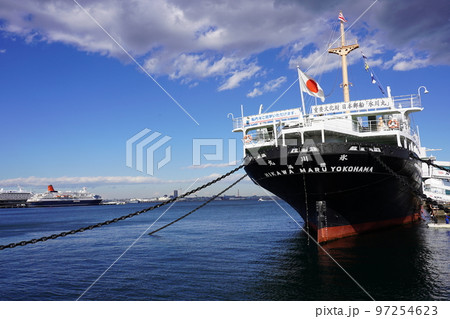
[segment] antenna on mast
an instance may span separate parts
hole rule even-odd
[[[343,85],[342,83],[343,89],[344,99],[345,103],[350,101],[349,92],[349,86],[347,68],[347,61],[346,56],[352,51],[359,47],[359,44],[346,45],[345,40],[344,23],[347,21],[340,10],[339,16],[340,24],[340,30],[341,46],[336,48],[332,48],[328,50],[329,53],[333,53],[342,56],[342,69]]]

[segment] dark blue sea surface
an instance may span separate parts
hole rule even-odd
[[[321,249],[313,242],[285,212],[272,201],[216,201],[177,223],[152,236],[147,233],[186,213],[201,203],[179,202],[169,209],[153,226],[149,228],[168,206],[114,224],[45,242],[0,251],[0,300],[110,300],[371,300],[367,293],[377,300],[450,300],[450,231],[443,229],[430,229],[421,223],[335,241],[322,246],[361,286],[363,290]],[[144,208],[149,204],[129,204],[117,206],[68,207],[0,209],[0,244],[7,244],[79,228],[131,213]],[[299,224],[304,224],[297,213],[286,204],[280,204]]]

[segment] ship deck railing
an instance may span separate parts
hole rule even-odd
[[[247,132],[243,141],[246,148],[260,147],[274,145],[278,145],[280,140],[294,136],[301,136],[303,141],[303,134],[307,132],[320,131],[324,142],[328,137],[338,135],[364,137],[371,137],[392,136],[396,138],[399,145],[407,144],[406,139],[412,141],[414,144],[419,145],[419,135],[407,120],[403,120],[402,116],[396,116],[395,113],[400,113],[410,108],[417,108],[420,103],[417,96],[405,96],[395,98],[396,104],[388,109],[374,111],[372,108],[369,113],[377,119],[368,121],[365,112],[337,114],[330,116],[309,116],[301,119],[291,119],[269,122],[265,125],[255,126],[246,126],[244,131]],[[401,143],[400,135],[405,140]],[[378,112],[377,116],[373,115]]]
[[[244,139],[242,140],[244,144],[248,147],[253,147],[257,146],[258,147],[274,145],[275,143],[275,136],[272,132],[268,132],[262,133],[264,132],[253,131],[255,132],[248,133]]]
[[[363,117],[366,112],[367,114],[376,112],[383,113],[398,113],[409,109],[421,107],[420,95],[416,94],[406,95],[388,98],[392,101],[391,106],[387,107],[383,105],[375,106],[366,109],[362,109],[355,107],[344,110],[337,108],[341,111],[334,112],[330,112],[323,114],[317,114],[311,113],[303,117],[299,107],[273,112],[234,118],[233,119],[233,130],[236,131],[242,130],[243,131],[263,126],[269,126],[275,123],[281,124],[285,126],[309,126],[315,121],[323,119],[325,120],[336,118],[340,116],[346,117],[359,114]],[[325,109],[329,106],[339,106],[341,103],[331,103],[333,104],[328,104],[312,106],[311,111],[318,107]],[[281,118],[277,118],[277,115],[282,112],[295,114]],[[261,121],[250,121],[251,118],[257,117],[261,117],[262,115],[265,119]],[[346,102],[349,103],[357,103],[357,101],[353,102]]]
[[[417,132],[404,121],[397,121],[398,126],[394,127],[388,127],[389,120],[384,120],[382,125],[379,120],[367,121],[362,121],[343,119],[334,119],[336,120],[319,121],[306,123],[302,127],[296,126],[277,126],[276,134],[272,132],[263,132],[262,128],[247,132],[243,141],[248,147],[272,145],[275,144],[275,138],[280,138],[284,135],[294,135],[300,131],[306,132],[317,131],[324,131],[327,136],[336,134],[351,135],[362,137],[367,136],[377,136],[396,135],[401,132],[403,136],[407,136],[413,141],[417,143],[418,137]]]

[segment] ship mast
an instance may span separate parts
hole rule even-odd
[[[345,103],[350,101],[349,90],[349,86],[347,68],[347,61],[346,57],[350,52],[359,47],[359,44],[345,45],[345,41],[344,22],[346,22],[341,10],[339,16],[340,24],[341,46],[336,48],[332,48],[328,50],[329,53],[333,53],[342,56],[342,73],[343,81],[342,85]]]

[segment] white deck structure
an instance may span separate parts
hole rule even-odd
[[[414,95],[345,102],[317,105],[311,107],[312,112],[304,116],[300,107],[291,109],[242,117],[233,119],[233,132],[243,132],[244,151],[249,148],[259,148],[265,146],[303,145],[306,139],[311,139],[316,143],[368,142],[395,145],[406,148],[420,155],[422,153],[418,131],[413,125],[410,114],[422,110],[420,96]]]

